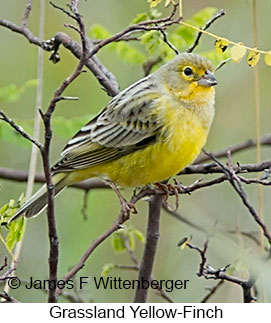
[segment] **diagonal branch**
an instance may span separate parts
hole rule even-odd
[[[247,149],[256,147],[256,140],[254,139],[250,139],[245,141],[229,147],[225,149],[215,152],[212,153],[213,156],[217,158],[226,157],[227,157],[228,151],[230,150],[232,156],[235,153],[242,151]],[[264,146],[271,146],[271,134],[267,134],[260,139],[260,144]],[[203,154],[198,157],[194,163],[195,164],[199,164],[207,161],[211,159],[210,158],[207,154]]]
[[[192,245],[191,243],[185,243],[189,248],[195,250],[199,253],[201,260],[199,271],[197,275],[202,276],[206,279],[212,279],[224,281],[224,280],[238,285],[242,287],[243,291],[243,301],[246,303],[250,303],[255,299],[252,295],[252,289],[255,284],[256,280],[256,276],[252,276],[247,280],[225,274],[230,265],[227,265],[221,268],[215,269],[210,266],[211,265],[206,265],[207,259],[206,255],[208,247],[208,240],[206,240],[202,249],[200,247]],[[213,293],[210,295],[213,295],[214,291]]]
[[[222,9],[221,9],[210,19],[202,29],[203,30],[207,30],[216,20],[225,15],[225,11]],[[191,53],[199,44],[200,39],[203,33],[201,32],[199,32],[194,42],[189,48],[187,51],[189,53]]]
[[[21,126],[19,126],[11,119],[1,110],[0,111],[0,120],[2,120],[6,122],[7,123],[21,135],[26,139],[30,141],[34,144],[40,149],[42,148],[42,144],[40,143],[29,135],[29,134],[25,132]]]
[[[205,152],[212,160],[216,162],[218,166],[219,166],[227,177],[229,181],[241,199],[243,203],[247,208],[255,221],[261,228],[265,237],[266,237],[271,248],[271,235],[268,230],[266,226],[262,221],[260,217],[257,212],[251,204],[249,203],[247,195],[239,178],[236,174],[234,167],[233,167],[229,161],[228,166],[224,165],[219,161],[211,154]]]

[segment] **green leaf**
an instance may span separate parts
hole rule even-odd
[[[14,84],[10,84],[10,85],[3,87],[0,88],[0,102],[14,102],[18,100],[19,96],[23,93],[24,89],[24,87],[19,87]]]
[[[36,79],[32,79],[30,80],[25,83],[25,87],[31,87],[29,88],[33,87],[36,87],[38,82],[38,80]]]
[[[146,13],[140,13],[132,20],[131,24],[137,24],[143,21],[150,19],[149,15]]]
[[[116,42],[113,42],[109,44],[105,47],[105,49],[110,50],[117,54],[122,60],[128,63],[135,64],[142,64],[145,60],[145,56],[143,52],[138,49],[137,49],[127,42],[125,41],[120,41]],[[89,33],[90,37],[98,39],[104,39],[110,37],[112,34],[106,30],[103,26],[96,24],[90,28]]]
[[[10,225],[9,230],[9,232],[6,238],[6,243],[10,250],[12,250],[14,247],[16,243],[20,241],[23,235],[25,227],[25,224],[24,217],[20,217],[17,221],[13,221]]]
[[[111,263],[109,264],[105,264],[103,267],[103,271],[102,269],[101,276],[103,277],[107,276],[112,269],[115,268],[115,264]]]
[[[8,204],[6,204],[0,208],[0,216],[5,213],[8,208]]]
[[[160,32],[156,31],[151,31],[144,33],[141,37],[141,44],[145,46],[145,48],[149,53],[149,54],[157,57],[158,56],[162,53],[162,50],[166,44],[164,42],[161,37],[161,36]]]
[[[88,33],[91,38],[100,39],[104,39],[110,37],[112,34],[106,30],[106,28],[99,24],[93,24],[90,28]]]
[[[37,84],[37,80],[35,79],[34,79],[27,81],[24,85],[20,86],[15,85],[17,84],[12,84],[2,87],[0,87],[0,102],[13,102],[17,101],[22,93],[24,93],[25,89],[31,87],[35,87]]]
[[[151,20],[160,18],[162,15],[162,13],[155,8],[151,8],[153,9],[150,9],[150,18]]]
[[[217,53],[215,49],[212,50],[207,52],[201,52],[201,55],[212,61],[213,65],[215,66],[219,65],[220,62],[229,58],[230,56],[230,54],[228,50],[222,53]]]
[[[185,44],[186,46],[192,44],[196,36],[196,31],[190,28],[183,26],[181,26],[175,31],[178,36],[181,37],[182,41],[186,43]]]
[[[130,44],[123,41],[115,44],[117,46],[115,47],[117,55],[124,61],[128,63],[135,64],[141,64],[145,61],[146,57],[145,56],[140,50],[136,49],[130,45]]]
[[[112,237],[111,240],[112,245],[115,252],[122,252],[126,251],[125,242],[123,238],[123,234],[118,232],[115,232]]]
[[[213,15],[217,12],[218,9],[214,7],[207,7],[199,11],[195,14],[189,19],[185,22],[202,27],[206,24],[207,21],[211,19]]]
[[[180,25],[179,27],[178,27],[170,34],[169,39],[180,51],[185,51],[187,50],[187,46],[190,46],[194,41],[197,34],[197,31],[196,31],[191,28]],[[200,27],[204,26],[209,19],[213,16],[216,11],[217,13],[217,8],[212,7],[208,7],[198,12],[187,20],[184,22],[191,24],[195,26]]]
[[[135,247],[135,242],[133,230],[131,230],[128,232],[129,246],[130,250],[131,250],[133,251]]]
[[[24,222],[24,217],[22,217],[16,221],[14,221],[7,227],[5,227],[8,231],[8,233],[5,242],[7,246],[10,250],[12,250],[16,243],[21,239],[24,232],[24,227],[25,229]],[[1,224],[8,222],[9,219],[13,216],[20,206],[24,203],[24,198],[22,194],[17,202],[16,202],[12,198],[8,203],[1,207],[0,212],[0,231],[4,226]]]
[[[136,229],[133,230],[134,235],[138,238],[137,239],[143,243],[145,243],[145,239],[144,234],[140,231]]]

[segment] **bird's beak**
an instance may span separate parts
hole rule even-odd
[[[206,87],[210,87],[216,85],[217,85],[217,81],[214,75],[209,71],[208,69],[199,81],[198,80],[198,85],[200,85]]]

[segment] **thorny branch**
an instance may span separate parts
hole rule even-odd
[[[235,171],[231,163],[230,157],[229,160],[228,165],[224,165],[220,162],[211,154],[205,152],[208,156],[216,162],[218,166],[222,169],[228,180],[230,182],[234,189],[240,197],[243,203],[247,208],[257,224],[261,227],[262,230],[264,235],[268,241],[271,248],[271,235],[268,230],[266,226],[262,221],[257,212],[248,200],[247,194],[246,193],[241,182],[243,182],[242,181],[239,176],[237,176]],[[255,182],[257,182],[256,179]]]
[[[255,283],[256,278],[251,276],[251,279],[246,280],[226,274],[226,272],[230,265],[227,265],[221,268],[215,269],[210,266],[206,264],[207,260],[206,254],[208,247],[208,240],[206,240],[202,249],[189,243],[186,244],[189,248],[197,251],[200,255],[201,261],[199,268],[199,272],[197,274],[199,277],[202,276],[206,279],[215,279],[215,280],[219,279],[222,281],[228,281],[232,283],[236,284],[242,287],[243,291],[243,301],[246,303],[250,303],[256,299],[252,295],[252,289]]]

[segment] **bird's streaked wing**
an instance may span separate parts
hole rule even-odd
[[[162,126],[162,121],[154,111],[159,99],[159,95],[155,84],[147,77],[135,83],[120,93],[110,101],[108,105],[94,118],[84,126],[80,130],[68,143],[64,149],[62,155],[63,157],[52,169],[54,173],[65,171],[71,171],[75,169],[83,169],[95,165],[113,160],[141,148],[154,141],[159,130]]]

